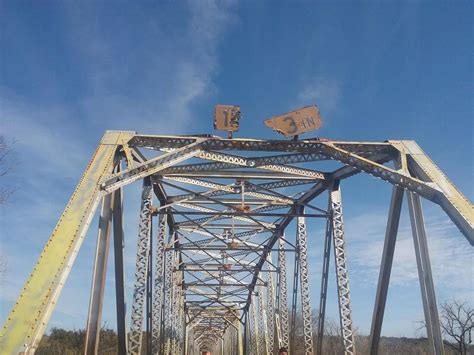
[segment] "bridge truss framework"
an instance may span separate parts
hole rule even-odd
[[[420,198],[439,204],[473,246],[474,242],[472,205],[413,141],[347,142],[315,139],[287,140],[225,139],[214,136],[159,136],[120,131],[107,131],[65,209],[0,333],[0,346],[7,354],[33,353],[38,345],[97,208],[101,201],[100,217],[86,334],[86,354],[97,354],[109,245],[112,238],[114,254],[118,343],[119,354],[139,354],[145,347],[152,354],[195,354],[204,350],[229,354],[275,354],[279,347],[286,347],[295,355],[297,346],[303,346],[304,354],[321,354],[331,252],[334,256],[343,346],[346,354],[356,354],[353,328],[348,268],[342,206],[341,182],[362,171],[390,183],[393,187],[370,336],[370,353],[377,355],[403,197],[407,195],[427,331],[434,354],[444,354]],[[127,184],[142,180],[142,200],[139,216],[135,275],[130,319],[126,319],[124,290],[122,190]],[[309,284],[308,236],[307,221],[311,218],[322,218],[327,222],[322,245],[324,253],[316,342],[314,345]],[[327,173],[313,167],[323,161],[332,161],[335,169]],[[328,197],[327,209],[314,206],[315,199],[326,192]],[[288,258],[293,256],[293,268],[289,267]],[[302,325],[301,333],[296,326],[299,318]],[[288,228],[293,221],[296,233]]]

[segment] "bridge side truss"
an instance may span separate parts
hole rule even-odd
[[[345,354],[356,354],[350,296],[348,258],[343,220],[341,182],[361,171],[394,185],[371,329],[370,352],[377,355],[403,194],[407,194],[426,322],[433,352],[442,355],[443,349],[420,197],[439,204],[472,245],[474,241],[472,204],[465,198],[413,141],[363,142],[345,142],[313,139],[290,141],[239,139],[224,139],[213,136],[154,136],[125,132],[107,131],[103,138],[0,333],[0,347],[8,353],[34,354],[82,243],[98,204],[102,203],[86,334],[86,354],[97,354],[110,234],[113,229],[118,345],[119,354],[196,354],[200,351],[227,354],[274,354],[284,346],[292,354],[322,354],[324,342],[324,324],[331,249],[334,253],[342,342]],[[129,317],[130,328],[126,329],[126,312],[124,292],[122,190],[125,186],[139,180],[143,181],[132,302]],[[308,239],[314,240],[322,235],[324,256],[315,345],[310,295],[310,272]],[[317,171],[314,166],[325,160],[339,161],[341,167],[329,172]],[[308,220],[325,219],[327,227],[322,233],[312,231]],[[329,201],[327,208],[316,207],[315,200],[327,190]],[[293,272],[292,295],[288,293],[289,271]],[[288,257],[295,257],[293,271],[288,266]],[[146,158],[145,149],[153,152],[154,158]]]

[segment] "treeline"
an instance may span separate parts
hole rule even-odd
[[[85,330],[66,330],[59,328],[52,328],[48,335],[44,335],[34,355],[84,355],[86,334]],[[113,355],[118,354],[117,346],[118,342],[118,337],[115,330],[106,328],[105,327],[100,330],[99,346],[98,353],[101,355]],[[146,332],[143,332],[143,341],[141,354],[147,354],[147,345],[145,340]]]
[[[38,355],[75,355],[84,354],[85,336],[85,330],[66,330],[58,328],[52,328],[49,335],[44,335],[35,354]],[[99,349],[99,354],[104,355],[112,355],[117,354],[117,335],[115,330],[102,328],[100,332]]]
[[[431,347],[427,338],[385,337],[381,337],[378,355],[431,355],[433,352]],[[344,351],[342,341],[340,336],[333,336],[325,335],[323,341],[323,355],[343,355]],[[359,354],[369,354],[369,337],[356,335],[355,338],[356,352]],[[303,337],[297,336],[296,339],[296,354],[304,354],[303,341]],[[445,343],[445,355],[456,355],[461,354],[457,351],[453,350]],[[474,354],[474,347],[470,347],[467,352],[467,354]],[[314,337],[314,344],[316,344],[316,337]]]
[[[66,330],[58,328],[53,328],[49,334],[44,336],[36,352],[37,355],[80,355],[84,354],[85,330]],[[427,355],[433,353],[430,349],[428,340],[425,338],[412,338],[382,337],[379,349],[379,355]],[[323,343],[323,354],[328,355],[340,355],[344,354],[341,338],[339,334],[339,328],[332,322],[328,322],[326,334]],[[104,355],[112,355],[117,354],[117,335],[115,331],[111,329],[102,329],[100,333],[99,350],[99,354]],[[368,354],[369,337],[365,336],[356,336],[356,351],[360,354]],[[295,335],[296,354],[303,354],[303,339],[302,334]],[[446,355],[460,354],[446,346],[445,351]],[[474,347],[470,347],[466,354],[474,354]],[[146,349],[142,349],[142,354],[146,354]],[[316,344],[316,335],[314,338],[314,344]]]

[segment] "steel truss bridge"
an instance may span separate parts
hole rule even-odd
[[[293,339],[303,344],[305,354],[321,353],[331,253],[334,257],[343,345],[346,354],[356,354],[354,339],[342,206],[341,182],[359,173],[366,173],[393,185],[370,337],[370,354],[377,354],[396,240],[403,195],[407,196],[427,331],[433,353],[442,354],[443,348],[421,203],[422,197],[439,205],[473,246],[473,207],[414,141],[347,142],[318,139],[288,140],[226,139],[210,135],[194,136],[169,136],[143,135],[125,131],[107,131],[51,235],[0,333],[0,348],[3,354],[34,353],[44,332],[97,208],[101,202],[99,226],[86,333],[86,354],[97,354],[109,245],[112,238],[114,252],[118,346],[120,354],[139,354],[144,349],[151,354],[196,354],[200,351],[228,354],[275,354],[279,347],[286,347],[295,355]],[[122,188],[138,180],[142,181],[133,299],[130,318],[126,320],[123,259]],[[306,222],[310,218],[321,218],[326,221],[323,265],[317,329],[312,330]],[[331,171],[320,171],[308,166],[324,165],[323,160],[338,168]],[[295,319],[302,317],[303,332],[295,334]],[[323,201],[324,208],[314,206],[314,200],[322,195]],[[318,334],[317,343],[313,344],[313,331]],[[296,233],[288,228],[289,224],[296,225]],[[295,271],[287,273],[289,262]]]

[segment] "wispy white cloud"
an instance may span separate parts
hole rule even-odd
[[[119,16],[118,21],[112,29],[105,31],[96,24],[105,15],[100,5],[82,4],[72,6],[67,12],[70,22],[70,33],[68,37],[71,41],[76,41],[79,55],[83,60],[83,70],[87,73],[89,89],[79,103],[84,115],[98,127],[135,130],[168,134],[189,132],[191,128],[189,123],[194,122],[193,107],[197,99],[205,99],[217,92],[212,80],[219,70],[217,48],[225,32],[236,19],[233,11],[235,7],[235,1],[208,1],[189,1],[182,11],[182,18],[171,23],[166,18],[167,11],[155,17],[147,16],[139,8],[133,16],[135,22],[139,22],[133,34],[125,33],[121,36],[113,36],[108,31],[122,32],[120,21],[127,21],[126,17]]]
[[[10,231],[1,235],[0,252],[9,255],[9,269],[0,280],[1,295],[0,318],[4,318],[9,310],[9,306],[18,293],[47,238],[105,129],[127,129],[160,134],[182,134],[199,128],[189,123],[196,122],[193,107],[197,99],[204,99],[218,91],[212,82],[219,69],[218,46],[230,24],[235,20],[235,2],[202,1],[183,4],[182,15],[172,32],[168,28],[167,18],[155,18],[137,8],[138,17],[143,21],[138,23],[145,31],[136,36],[125,33],[120,22],[109,32],[100,26],[100,9],[94,4],[66,4],[64,36],[74,44],[74,52],[80,65],[79,69],[83,74],[84,90],[78,93],[73,104],[59,99],[37,104],[4,87],[0,87],[1,107],[1,132],[18,139],[17,150],[22,162],[10,177],[19,189],[7,207],[1,209],[0,229]],[[93,254],[96,222],[91,229],[64,291],[52,320],[53,324],[83,326],[87,307],[88,291]],[[131,204],[126,205],[125,214],[127,238],[125,255],[129,288],[132,284],[137,226],[139,189],[134,186],[127,190],[125,196]],[[104,310],[104,319],[113,324],[113,306]],[[22,260],[26,252],[28,261]]]
[[[443,296],[455,296],[467,298],[472,298],[474,273],[474,256],[467,242],[459,231],[448,218],[437,209],[429,208],[426,223],[429,249],[434,279],[437,289],[443,290]],[[363,283],[377,284],[384,241],[385,227],[387,217],[376,211],[347,220],[347,231],[353,238],[350,242],[350,262],[352,262],[351,275]],[[418,285],[418,275],[412,235],[408,217],[405,213],[402,217],[394,257],[391,279],[391,285],[396,286]]]
[[[81,128],[71,111],[61,105],[42,106],[25,102],[18,97],[3,93],[1,103],[1,112],[2,120],[1,127],[3,134],[13,138],[16,142],[14,148],[20,163],[15,171],[30,170],[29,176],[36,179],[38,173],[52,176],[59,175],[69,178],[74,174],[94,148],[86,148],[90,141],[81,137]]]
[[[310,83],[303,87],[297,96],[297,100],[300,105],[310,105],[315,104],[319,106],[324,112],[328,113],[336,110],[340,102],[342,95],[341,85],[337,80],[321,77],[315,77]]]

